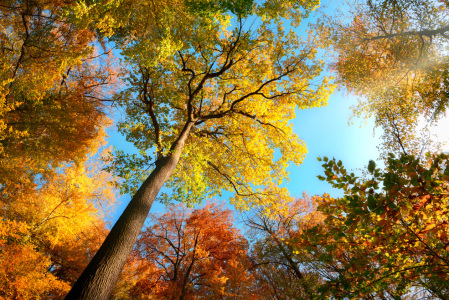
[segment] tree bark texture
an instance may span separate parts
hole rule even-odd
[[[80,299],[87,300],[105,300],[109,298],[127,259],[132,250],[147,217],[153,203],[159,191],[167,179],[171,176],[177,165],[186,139],[194,122],[191,121],[186,123],[178,138],[173,144],[171,148],[170,154],[157,160],[155,168],[138,190],[116,223],[95,255],[68,294],[65,299],[70,300]]]

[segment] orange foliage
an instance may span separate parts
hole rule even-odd
[[[113,187],[107,184],[109,175],[100,170],[99,166],[88,161],[77,165],[68,165],[57,172],[41,177],[39,181],[8,188],[9,194],[3,193],[0,199],[0,299],[61,299],[68,292],[70,284],[74,282],[104,239],[107,233],[106,225],[103,218],[114,199]]]
[[[38,295],[45,295],[52,294],[56,297],[62,295],[70,287],[64,282],[58,281],[56,277],[46,271],[50,263],[50,259],[43,253],[37,251],[34,245],[29,242],[30,236],[29,226],[24,222],[8,221],[1,221],[0,226],[0,299],[36,299]]]
[[[94,33],[88,30],[80,29],[63,19],[64,9],[72,5],[71,1],[39,1],[2,1],[0,8],[0,91],[0,171],[3,175],[0,183],[4,189],[7,185],[22,183],[24,179],[37,173],[41,174],[61,163],[82,158],[88,152],[92,142],[101,133],[103,125],[108,122],[103,114],[103,105],[100,100],[105,92],[105,85],[111,82],[113,73],[106,59],[98,65],[99,58],[93,59],[97,55],[91,44],[94,40]]]
[[[114,196],[111,187],[106,184],[108,177],[98,166],[89,162],[86,157],[97,150],[103,142],[104,128],[109,122],[105,116],[101,99],[105,93],[105,85],[111,82],[113,71],[106,60],[93,57],[97,55],[91,44],[95,39],[93,31],[78,28],[64,19],[64,10],[75,3],[71,1],[29,1],[10,0],[1,2],[0,10],[0,221],[0,299],[59,299],[67,292],[70,284],[78,275],[103,239],[106,229],[100,205],[110,204]]]
[[[245,262],[247,247],[247,243],[243,236],[233,227],[232,212],[217,204],[208,204],[203,209],[189,210],[180,205],[170,207],[165,215],[152,215],[153,224],[144,230],[130,259],[115,294],[119,299],[147,299],[153,297],[160,299],[193,299],[204,298],[216,299],[226,297],[242,297],[249,300],[253,297],[248,289],[250,285],[251,277],[246,269]]]

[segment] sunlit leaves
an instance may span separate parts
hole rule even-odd
[[[329,160],[323,164],[327,176],[326,180],[335,187],[344,189],[345,197],[335,199],[327,195],[315,198],[319,203],[318,209],[327,217],[323,225],[317,227],[307,235],[310,253],[323,252],[330,257],[328,263],[339,266],[339,270],[334,273],[329,283],[322,290],[331,293],[336,296],[361,297],[368,295],[380,295],[386,292],[397,297],[419,288],[429,295],[442,297],[448,293],[446,274],[448,260],[446,246],[448,242],[447,210],[448,192],[448,155],[443,154],[435,156],[429,155],[426,161],[422,162],[412,156],[402,156],[397,158],[393,155],[388,156],[387,170],[381,172],[371,160],[368,166],[369,177],[362,180],[358,179],[352,174],[348,175],[345,169],[334,160]]]
[[[104,238],[107,232],[104,220],[108,215],[113,204],[115,194],[109,182],[109,175],[100,169],[98,165],[87,162],[79,165],[69,165],[46,177],[40,179],[39,184],[29,182],[15,187],[9,187],[0,199],[1,211],[0,262],[2,266],[0,273],[0,297],[22,299],[48,298],[61,299],[68,291],[70,286],[76,279]]]
[[[20,177],[33,176],[47,172],[65,162],[76,160],[86,155],[93,140],[102,133],[101,127],[109,123],[104,116],[103,105],[99,100],[104,96],[104,85],[111,81],[111,69],[107,62],[92,58],[98,54],[90,44],[94,39],[94,33],[86,29],[80,29],[63,18],[63,10],[68,4],[58,1],[37,1],[31,2],[9,1],[0,7],[0,38],[1,42],[0,75],[0,133],[1,141],[0,152],[1,158],[0,169],[3,174],[11,174],[3,177],[0,184],[4,187],[21,181]]]
[[[417,126],[418,122],[426,121],[430,124],[444,115],[447,107],[446,85],[447,55],[445,50],[447,47],[448,7],[438,1],[390,1],[379,0],[366,2],[352,1],[350,22],[345,18],[329,26],[330,37],[334,40],[334,48],[338,54],[332,66],[336,71],[338,81],[350,91],[366,98],[354,108],[355,116],[371,117],[375,116],[376,125],[383,128],[384,155],[392,151],[417,155],[424,148],[435,152],[434,145],[429,146],[433,138],[425,134],[420,135]],[[397,145],[400,136],[402,147]]]

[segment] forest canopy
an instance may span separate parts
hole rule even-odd
[[[442,141],[429,135],[429,128],[447,115],[447,40],[449,36],[448,1],[350,0],[343,6],[320,7],[319,0],[222,0],[107,1],[7,0],[0,5],[0,299],[448,299],[449,234],[448,227],[449,156],[442,152]],[[353,108],[352,117],[372,118],[382,134],[377,157],[371,157],[357,170],[346,169],[357,157],[328,159],[348,133],[333,126],[340,116],[324,117],[336,98],[340,107],[348,107],[349,100],[334,95],[335,87],[359,98],[359,104]],[[328,137],[311,124],[296,126],[298,116],[312,115],[325,125],[333,145],[308,151],[303,132],[311,132],[318,141]],[[291,185],[300,185],[305,177],[328,183],[318,195],[293,195]],[[293,170],[306,168],[310,156],[317,156],[322,170],[299,175]],[[348,153],[363,152],[375,145],[345,144]],[[164,204],[162,212],[151,209],[155,201]],[[127,143],[115,143],[117,135],[122,135]],[[123,211],[117,208],[120,201],[126,205]]]

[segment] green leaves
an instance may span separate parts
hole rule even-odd
[[[367,165],[369,177],[357,182],[352,173],[346,176],[335,175],[342,172],[343,167],[331,159],[323,165],[327,178],[320,176],[338,188],[340,185],[336,183],[346,180],[347,184],[343,188],[346,194],[343,198],[333,199],[328,194],[318,198],[318,209],[325,217],[324,223],[307,232],[306,236],[309,243],[320,246],[325,252],[317,256],[318,260],[338,267],[335,276],[320,290],[329,292],[336,297],[363,297],[368,294],[380,296],[386,291],[392,295],[404,295],[418,288],[428,288],[427,284],[431,284],[438,293],[445,294],[449,289],[446,279],[447,269],[445,262],[449,259],[446,246],[449,241],[449,226],[445,217],[449,209],[449,198],[447,193],[449,177],[449,154],[429,155],[425,163],[410,155],[397,157],[389,154],[388,163],[385,170],[376,169],[373,160]],[[316,250],[308,248],[314,256]],[[332,261],[325,259],[331,255]],[[383,186],[378,183],[383,182]]]
[[[372,211],[373,210],[377,207],[377,203],[373,195],[370,194],[368,197],[367,201],[369,209]]]
[[[114,175],[114,184],[119,190],[121,194],[135,194],[140,186],[150,173],[154,167],[153,159],[146,154],[146,152],[141,152],[138,154],[127,154],[122,150],[118,150],[114,148],[114,151],[103,160],[108,164],[104,169]]]
[[[376,165],[374,161],[372,160],[370,160],[368,166],[368,170],[370,173],[374,173]]]
[[[235,15],[240,17],[244,17],[252,13],[252,11],[254,4],[254,0],[222,0],[218,1],[208,0],[185,0],[185,4],[189,12],[193,14],[197,14],[202,16],[214,17],[218,13],[231,13]]]

